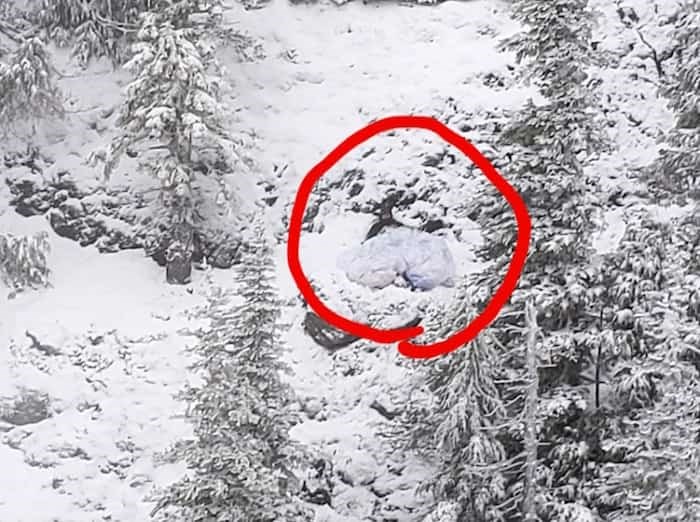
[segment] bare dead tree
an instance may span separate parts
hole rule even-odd
[[[598,343],[596,360],[595,373],[595,404],[596,410],[600,410],[600,387],[601,375],[602,353],[603,343],[602,339],[603,325],[603,317],[604,309],[602,306],[601,308],[599,320],[599,328],[601,333],[601,337]]]
[[[637,28],[636,31],[642,43],[649,48],[653,62],[654,62],[658,77],[661,79],[666,75],[663,69],[662,62],[663,61],[656,49],[646,40],[643,34],[639,28]]]
[[[621,0],[616,0],[617,12],[620,19],[626,27],[634,29],[642,43],[649,49],[659,79],[665,78],[665,72],[662,63],[671,58],[678,50],[678,46],[660,52],[647,40],[642,32],[645,24],[640,25],[640,19],[633,7],[623,6]]]
[[[524,412],[525,431],[524,436],[525,468],[523,500],[522,505],[523,521],[528,522],[535,522],[539,520],[536,513],[535,504],[535,474],[537,462],[538,438],[536,430],[536,413],[538,398],[539,379],[538,374],[538,365],[536,347],[538,332],[538,327],[536,317],[536,311],[533,301],[529,300],[525,306],[526,344],[527,376],[527,393]]]

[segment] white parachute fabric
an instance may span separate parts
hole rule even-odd
[[[367,287],[378,289],[384,288],[401,279],[408,281],[415,289],[430,290],[438,286],[453,286],[455,276],[455,264],[447,244],[442,238],[423,232],[407,228],[387,228],[380,234],[366,241],[359,247],[343,252],[338,260],[338,267],[345,273],[349,280]]]

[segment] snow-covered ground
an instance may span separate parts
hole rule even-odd
[[[200,301],[204,280],[194,283],[192,295],[186,289],[163,285],[161,270],[136,251],[109,256],[52,235],[50,260],[52,287],[0,302],[0,397],[15,397],[19,392],[44,394],[48,398],[47,419],[11,429],[12,425],[0,425],[4,443],[0,447],[0,459],[5,470],[0,487],[0,521],[100,521],[107,513],[119,520],[145,520],[149,510],[142,500],[152,481],[167,475],[167,468],[157,468],[152,461],[153,454],[187,433],[187,426],[177,418],[181,408],[172,396],[187,380],[185,348],[189,340],[177,333],[186,324],[180,317],[185,310]],[[28,219],[7,213],[2,216],[4,226],[18,234],[50,229],[42,217]],[[33,346],[25,331],[60,352],[50,356]]]
[[[616,192],[627,193],[620,201],[621,206],[604,209],[600,216],[600,229],[594,240],[593,247],[601,254],[612,251],[622,238],[628,221],[636,219],[639,213],[649,214],[661,222],[682,216],[690,207],[669,206],[659,207],[644,199],[645,189],[634,178],[655,159],[662,145],[662,136],[674,123],[673,116],[659,90],[660,83],[649,48],[641,40],[636,30],[640,31],[646,41],[658,50],[669,48],[673,26],[668,20],[681,8],[679,0],[634,2],[621,2],[619,6],[604,0],[592,0],[589,6],[599,14],[598,25],[593,38],[598,44],[597,50],[607,63],[594,70],[595,76],[601,80],[598,89],[608,133],[614,144],[613,149],[588,166],[588,171],[600,178],[602,192],[611,195]],[[616,10],[620,7],[633,8],[639,19],[634,24],[627,18],[623,21]]]
[[[401,399],[409,390],[412,367],[393,348],[359,343],[332,355],[305,336],[301,324],[304,314],[286,264],[284,219],[302,176],[343,139],[376,118],[399,114],[440,115],[450,96],[477,119],[487,112],[519,107],[532,92],[512,83],[512,56],[497,51],[498,40],[517,30],[502,0],[449,1],[437,6],[350,3],[339,7],[329,2],[295,6],[284,0],[273,0],[265,9],[229,12],[232,21],[262,40],[267,57],[259,62],[243,64],[224,58],[235,97],[230,100],[234,129],[253,132],[258,175],[274,181],[279,199],[265,216],[279,241],[276,256],[280,290],[285,304],[286,341],[294,373],[293,383],[309,419],[294,429],[294,436],[331,458],[348,483],[338,483],[333,508],[319,508],[317,520],[420,520],[431,499],[415,495],[414,488],[429,472],[429,464],[399,453],[379,436],[387,421],[369,405],[377,401],[390,411],[401,408]],[[103,255],[51,234],[52,287],[0,301],[0,398],[8,399],[22,394],[46,398],[45,419],[17,427],[0,423],[0,468],[0,522],[147,521],[151,505],[146,497],[153,487],[168,484],[182,469],[160,464],[153,457],[190,430],[181,417],[183,406],[172,397],[188,380],[188,311],[203,301],[211,284],[231,286],[229,271],[196,272],[189,287],[166,286],[162,269],[138,251]],[[369,216],[342,209],[324,216],[324,229],[303,233],[301,261],[337,311],[368,320],[381,314],[380,305],[391,308],[380,320],[402,322],[428,299],[448,299],[451,289],[443,288],[416,297],[405,289],[389,288],[378,292],[350,285],[335,265],[341,250],[359,244],[369,225]],[[653,79],[652,61],[631,53],[601,72],[612,131],[619,148],[594,166],[610,186],[620,186],[625,171],[648,164],[656,153],[656,137],[672,123],[662,99],[654,96],[647,81],[629,79],[645,63],[647,76]],[[84,163],[90,153],[107,143],[109,133],[96,113],[118,103],[123,73],[98,73],[96,68],[61,81],[73,105],[67,124],[47,133],[45,151],[54,158],[53,171],[67,169],[84,184],[96,183],[99,172]],[[437,147],[436,140],[419,130],[393,137],[375,137],[334,167],[327,177],[338,179],[374,146],[385,153],[363,163],[372,167],[364,198],[375,196],[382,178],[400,181],[420,166],[416,156]],[[635,33],[621,25],[611,2],[593,0],[602,15],[600,47],[619,57]],[[464,234],[452,246],[460,274],[479,270],[471,252],[479,237],[466,218],[455,219]],[[8,210],[0,215],[0,231],[21,234],[50,229],[44,217],[23,218]],[[625,209],[601,214],[600,250],[610,249],[624,229]],[[663,43],[668,27],[656,28],[652,0],[635,2],[642,18],[649,21],[647,35],[656,45]],[[438,183],[479,184],[456,168]],[[26,331],[61,353],[47,355],[33,345]],[[504,78],[505,86],[495,89],[483,81],[490,74]],[[4,183],[0,190],[0,209],[9,197]],[[135,175],[124,167],[114,181]],[[274,168],[285,166],[283,177],[275,179]],[[241,200],[258,198],[259,194],[241,194]],[[644,122],[635,126],[625,112]]]

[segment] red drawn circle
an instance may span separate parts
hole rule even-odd
[[[432,117],[420,116],[392,116],[375,121],[349,136],[308,172],[299,186],[290,217],[287,253],[288,264],[293,278],[303,297],[316,314],[331,325],[350,334],[380,343],[398,343],[398,350],[402,355],[412,358],[430,358],[449,353],[472,340],[495,319],[514,291],[526,261],[531,233],[531,222],[526,205],[515,189],[502,177],[488,160],[467,140]],[[424,332],[421,326],[388,330],[379,329],[344,318],[328,308],[316,295],[300,264],[299,252],[303,218],[309,197],[316,182],[336,163],[357,146],[380,133],[401,128],[410,128],[430,130],[461,151],[475,164],[506,199],[513,210],[518,229],[518,235],[510,265],[503,281],[483,311],[463,329],[442,341],[425,345],[415,344],[409,341]]]

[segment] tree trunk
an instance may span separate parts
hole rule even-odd
[[[171,284],[187,284],[191,281],[192,263],[192,243],[193,231],[186,226],[174,227],[174,238],[172,242],[169,246],[166,253],[166,281]]]
[[[537,359],[536,346],[538,329],[536,321],[536,311],[532,301],[528,301],[525,310],[525,320],[527,332],[526,350],[528,387],[525,408],[525,433],[524,437],[525,455],[525,467],[524,488],[522,508],[524,522],[534,522],[539,520],[536,514],[535,503],[535,473],[536,469],[538,444],[536,428],[536,416],[539,382],[537,368]]]
[[[179,252],[171,257],[170,254],[167,259],[166,272],[166,281],[170,284],[178,284],[182,285],[187,284],[191,281],[192,263],[192,258],[191,253],[185,251]],[[169,254],[171,251],[169,248]]]

